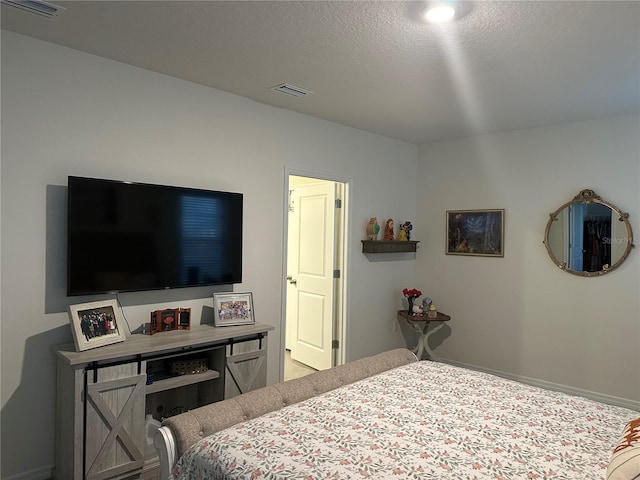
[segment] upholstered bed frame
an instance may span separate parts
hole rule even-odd
[[[396,349],[358,360],[326,370],[315,372],[304,377],[272,385],[212,404],[166,419],[154,438],[154,444],[160,458],[160,479],[167,480],[174,464],[187,449],[202,438],[238,423],[304,400],[339,387],[418,360],[416,356],[407,349]]]
[[[408,350],[400,348],[324,370],[299,378],[245,393],[239,396],[201,407],[165,420],[155,436],[154,441],[160,460],[160,479],[165,480],[169,477],[173,465],[188,448],[202,438],[236,424],[302,401],[328,391],[418,360],[416,356]]]

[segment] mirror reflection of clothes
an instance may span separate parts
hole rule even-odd
[[[604,265],[611,265],[611,217],[606,217],[586,217],[583,224],[583,270],[589,272],[593,272],[602,270]]]

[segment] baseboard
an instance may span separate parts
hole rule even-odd
[[[3,480],[49,480],[51,477],[51,473],[54,465],[48,466],[42,467],[18,474],[11,476],[3,478]]]
[[[542,388],[549,390],[558,391],[572,395],[579,396],[602,403],[623,407],[633,410],[640,411],[640,401],[604,394],[546,381],[496,370],[476,366],[439,357],[438,361],[452,365],[479,371],[513,380],[526,384]]]

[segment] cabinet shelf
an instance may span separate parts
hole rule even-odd
[[[416,252],[419,241],[401,240],[362,240],[362,253],[409,253]]]
[[[215,370],[209,370],[203,373],[182,375],[164,378],[157,380],[146,386],[145,390],[147,395],[176,388],[198,383],[219,378],[220,376],[219,372]]]

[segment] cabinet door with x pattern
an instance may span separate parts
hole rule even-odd
[[[138,375],[134,364],[98,369],[96,382],[93,377],[87,384],[85,400],[86,427],[84,443],[85,447],[83,461],[85,478],[89,480],[99,480],[109,478],[118,478],[122,475],[139,472],[144,465],[144,451],[145,387],[146,375]],[[92,372],[88,372],[89,377],[93,376]]]

